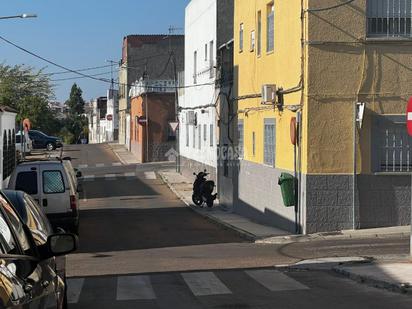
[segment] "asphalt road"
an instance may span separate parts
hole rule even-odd
[[[123,166],[107,145],[80,145],[66,147],[65,154],[72,157],[74,165],[82,169],[84,191],[81,197],[80,228],[80,246],[79,251],[67,257],[70,308],[331,308],[412,308],[412,298],[368,287],[325,271],[295,271],[285,272],[274,269],[273,265],[288,264],[315,257],[396,254],[407,253],[409,239],[386,238],[388,239],[325,241],[279,245],[254,244],[247,241],[234,232],[223,228],[205,219],[185,206],[162,182],[156,175],[156,171],[172,166],[168,163]]]

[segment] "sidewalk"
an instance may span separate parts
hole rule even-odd
[[[126,146],[122,144],[114,143],[108,143],[109,146],[122,164],[125,165],[139,164],[139,163],[134,154],[127,150]]]
[[[171,170],[167,170],[165,171],[160,171],[159,174],[162,179],[169,187],[184,203],[203,216],[227,228],[234,230],[247,239],[255,241],[259,239],[263,239],[273,237],[290,235],[290,233],[286,231],[272,227],[259,224],[239,215],[226,210],[217,203],[212,209],[206,207],[202,208],[194,205],[191,200],[192,192],[192,182],[185,177]]]

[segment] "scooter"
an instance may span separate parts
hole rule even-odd
[[[212,195],[215,185],[214,181],[205,179],[210,174],[205,171],[197,173],[193,173],[196,177],[193,185],[193,189],[192,200],[195,205],[202,207],[205,202],[209,208],[213,207],[214,200],[217,198],[217,193],[213,194]]]

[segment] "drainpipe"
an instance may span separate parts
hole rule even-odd
[[[353,120],[354,118],[353,125],[353,178],[352,199],[352,203],[353,201],[352,209],[352,213],[353,217],[352,220],[353,230],[357,229],[356,222],[356,199],[357,169],[357,149],[356,145],[357,131],[357,102],[354,102],[353,113]]]

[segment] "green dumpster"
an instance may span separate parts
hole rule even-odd
[[[293,175],[286,173],[282,173],[280,177],[279,178],[278,184],[280,185],[281,189],[282,196],[284,204],[286,207],[295,206],[295,185],[296,183],[295,178]]]

